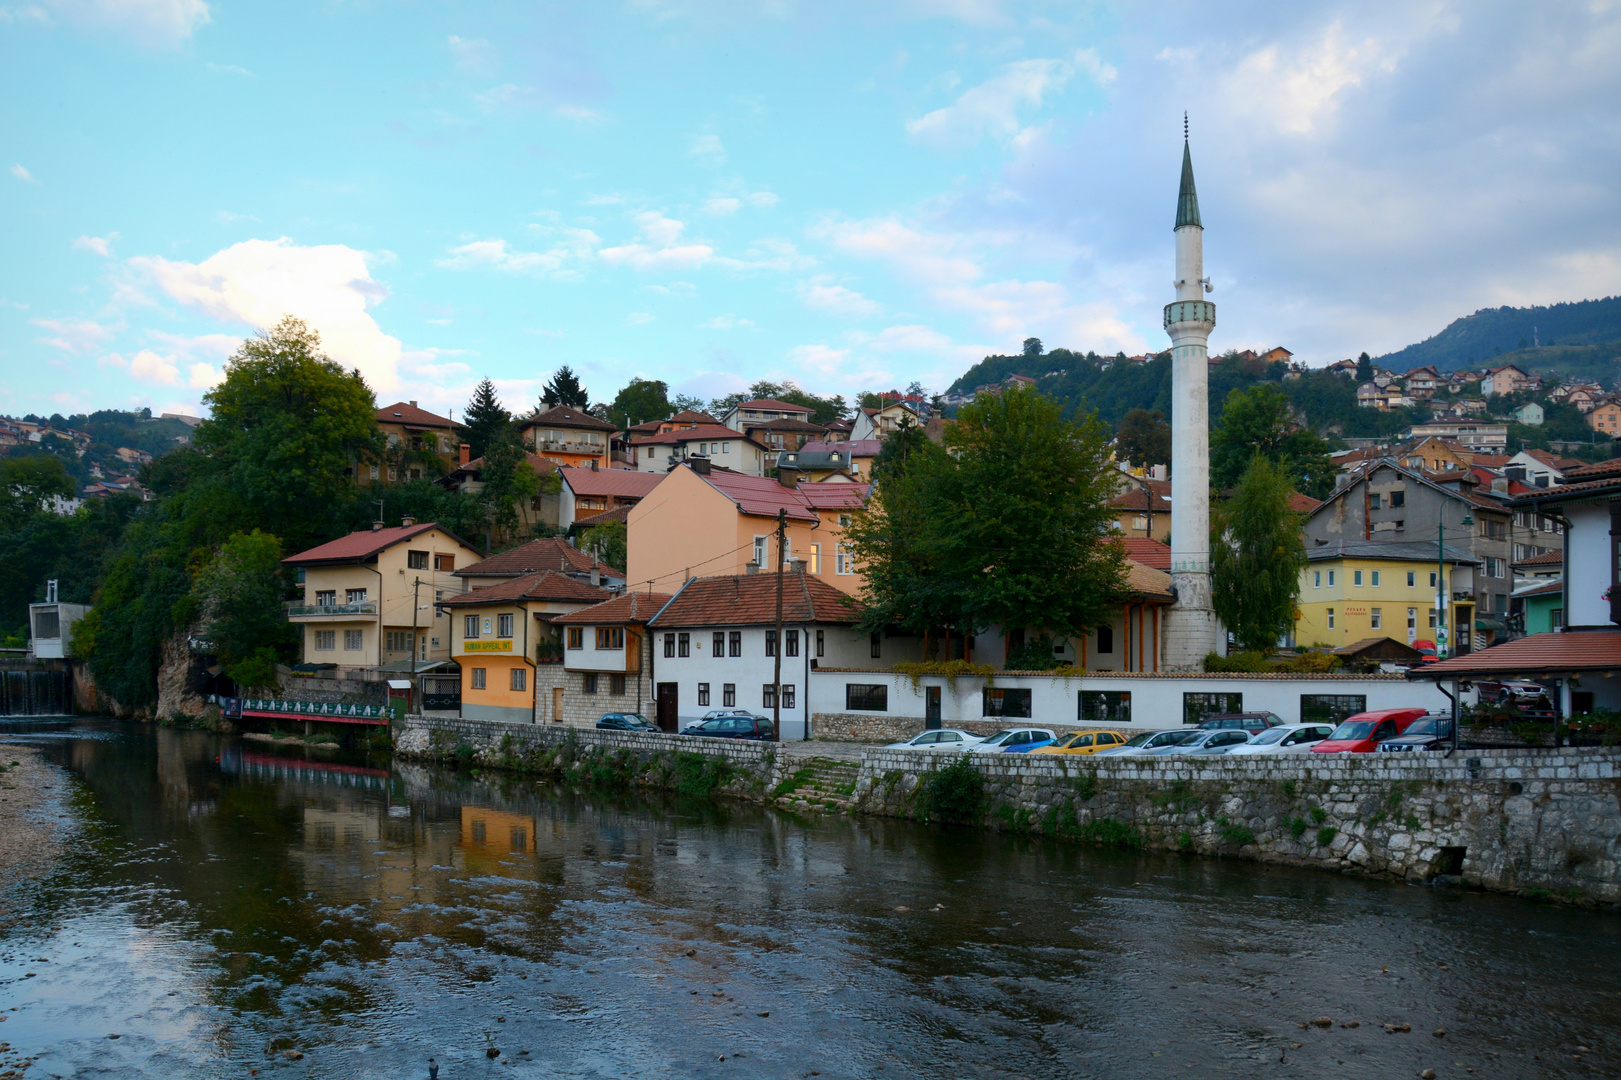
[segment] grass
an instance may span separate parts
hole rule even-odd
[[[1112,818],[1104,818],[1091,821],[1079,828],[1079,839],[1103,845],[1135,849],[1143,846],[1143,839],[1134,829]]]
[[[1316,836],[1317,844],[1320,847],[1330,847],[1338,834],[1337,828],[1325,826],[1319,829]]]
[[[815,771],[812,767],[799,770],[778,784],[771,794],[775,798],[786,797],[811,781],[815,775]]]

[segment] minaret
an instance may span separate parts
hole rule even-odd
[[[1164,324],[1172,342],[1172,483],[1171,576],[1177,600],[1168,613],[1165,631],[1166,665],[1172,670],[1200,669],[1204,655],[1217,648],[1217,624],[1211,602],[1209,539],[1208,383],[1208,338],[1216,323],[1215,305],[1201,297],[1212,289],[1202,270],[1202,230],[1187,135],[1185,118],[1185,141],[1175,227],[1175,300],[1164,308]]]

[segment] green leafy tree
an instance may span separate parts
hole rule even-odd
[[[610,521],[586,529],[580,536],[580,549],[591,554],[596,558],[623,573],[626,569],[628,558],[628,531],[624,522]]]
[[[1038,357],[1042,355],[1044,351],[1042,340],[1036,337],[1031,337],[1024,340],[1022,346],[1022,354],[1026,357]]]
[[[476,386],[472,397],[464,412],[464,422],[467,428],[467,440],[470,445],[470,455],[474,458],[481,457],[491,442],[510,424],[512,417],[499,401],[493,384],[487,377]]]
[[[691,395],[677,394],[671,399],[670,403],[673,414],[685,411],[706,412],[709,407],[705,400]]]
[[[622,430],[633,424],[666,419],[675,412],[668,397],[668,386],[664,381],[635,378],[618,392],[608,409],[610,422]]]
[[[72,497],[76,488],[62,461],[54,455],[32,455],[0,459],[0,535],[8,534],[20,528],[34,516],[48,511],[54,497]]]
[[[1371,359],[1368,353],[1364,351],[1359,355],[1356,368],[1356,379],[1359,384],[1365,383],[1374,379],[1374,371]]]
[[[1232,390],[1222,408],[1220,424],[1211,436],[1211,481],[1218,490],[1232,487],[1238,483],[1256,452],[1279,465],[1298,490],[1320,498],[1332,489],[1334,471],[1326,441],[1291,418],[1289,399],[1276,384],[1259,383],[1246,390]]]
[[[1294,624],[1301,572],[1307,561],[1299,514],[1290,510],[1291,477],[1277,464],[1258,452],[1252,459],[1233,495],[1215,510],[1211,541],[1213,605],[1219,618],[1235,636],[1241,648],[1253,651],[1270,651]]]
[[[285,569],[281,564],[283,549],[278,537],[256,530],[232,535],[194,577],[193,596],[199,614],[198,629],[233,680],[244,687],[267,687],[275,685],[275,663],[295,657],[300,630],[288,622],[281,605],[289,586]]]
[[[560,487],[560,478],[553,469],[547,468],[544,476],[536,470],[520,440],[516,425],[510,425],[486,451],[480,473],[482,487],[477,497],[483,507],[488,538],[502,546],[530,539],[538,522],[537,504],[541,495],[556,492]]]
[[[1170,427],[1161,412],[1137,408],[1130,410],[1122,420],[1116,435],[1116,454],[1137,467],[1171,463],[1172,436]]]
[[[568,365],[564,365],[555,372],[543,389],[541,401],[544,407],[549,408],[561,405],[583,410],[587,409],[589,404],[588,394],[576,375]]]

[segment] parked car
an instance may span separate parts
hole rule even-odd
[[[1540,684],[1527,681],[1483,681],[1476,684],[1478,700],[1482,703],[1505,704],[1518,711],[1525,712],[1552,712],[1551,697],[1548,690]]]
[[[1123,746],[1127,743],[1125,737],[1111,731],[1081,731],[1066,734],[1050,745],[1040,747],[1030,752],[1038,754],[1092,754],[1112,748]]]
[[[743,708],[726,707],[713,709],[705,713],[701,719],[705,721],[734,716],[741,717],[751,717],[755,715]]]
[[[970,752],[991,752],[1026,753],[1056,741],[1055,733],[1047,729],[1024,728],[1022,729],[1004,729],[968,748]]]
[[[1442,714],[1431,714],[1420,718],[1409,726],[1399,736],[1378,742],[1377,751],[1382,753],[1449,750],[1452,745],[1452,717]]]
[[[774,738],[772,721],[766,718],[734,713],[700,721],[684,730],[683,734],[696,736],[754,740],[770,740]]]
[[[912,749],[930,751],[961,751],[978,745],[981,741],[981,737],[962,730],[942,728],[923,732],[909,740],[888,744],[885,749]]]
[[[1202,730],[1224,729],[1231,730],[1244,730],[1252,734],[1257,734],[1270,728],[1284,725],[1285,721],[1274,713],[1267,712],[1221,714],[1209,717],[1197,726]]]
[[[1250,738],[1249,732],[1240,729],[1195,729],[1188,739],[1151,750],[1148,756],[1163,756],[1187,754],[1205,756],[1225,754],[1233,747],[1247,743]]]
[[[1107,750],[1099,751],[1099,756],[1136,755],[1148,754],[1160,749],[1185,741],[1198,733],[1196,728],[1177,728],[1172,729],[1140,733],[1129,740],[1122,746]]]
[[[1233,747],[1229,752],[1235,755],[1289,755],[1310,753],[1313,745],[1328,738],[1335,728],[1328,724],[1298,724],[1270,728],[1252,737],[1248,743]]]
[[[1353,715],[1337,726],[1327,739],[1312,746],[1312,753],[1372,753],[1380,741],[1402,734],[1414,722],[1426,715],[1426,709],[1416,707],[1373,711]]]
[[[1416,639],[1411,643],[1413,648],[1419,651],[1422,655],[1418,662],[1421,666],[1439,661],[1438,650],[1434,641],[1426,639]]]
[[[635,713],[611,712],[603,714],[595,726],[599,729],[612,730],[656,732],[660,730],[658,726],[639,714]]]

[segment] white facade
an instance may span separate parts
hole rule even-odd
[[[707,457],[712,463],[746,475],[765,476],[768,460],[774,464],[776,452],[764,450],[759,444],[740,436],[728,438],[694,438],[674,443],[636,443],[631,445],[635,471],[662,474],[671,470],[670,457],[685,461],[693,457]]]
[[[1564,540],[1566,555],[1566,625],[1572,627],[1611,627],[1610,604],[1604,595],[1610,587],[1610,516],[1605,502],[1569,503],[1562,508],[1569,524]]]
[[[62,659],[73,656],[71,642],[73,625],[91,610],[89,605],[55,602],[29,604],[29,647],[33,656],[40,659]]]

